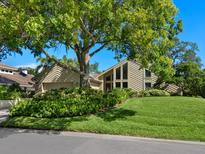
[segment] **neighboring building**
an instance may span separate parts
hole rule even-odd
[[[34,91],[35,90],[34,87],[35,82],[32,80],[33,76],[28,74],[26,70],[24,70],[20,72],[19,73],[18,69],[10,66],[8,66],[4,64],[0,63],[0,85],[10,85],[17,84],[24,90],[30,91]]]
[[[80,75],[80,74],[68,69],[65,69],[59,66],[56,65],[50,69],[51,70],[44,75],[37,84],[36,88],[38,92],[44,92],[48,90],[54,89],[65,88],[70,88],[79,87]],[[101,89],[101,86],[102,82],[98,80],[93,77],[90,76],[90,80],[91,88],[96,89]]]

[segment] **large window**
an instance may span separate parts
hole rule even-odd
[[[115,84],[116,88],[121,88],[121,82],[116,82]]]
[[[147,70],[145,70],[145,77],[151,77],[151,71]]]
[[[128,88],[128,82],[123,82],[123,88]]]
[[[111,91],[112,90],[112,86],[111,88],[112,84],[110,83],[106,83],[106,89],[105,87],[106,91]]]
[[[121,67],[120,67],[116,69],[116,80],[120,80],[121,78]]]
[[[151,82],[146,82],[145,85],[145,89],[148,89],[152,87],[152,86]]]
[[[123,65],[123,79],[128,79],[128,64],[127,63]]]
[[[111,76],[107,76],[106,79],[106,81],[111,81]]]

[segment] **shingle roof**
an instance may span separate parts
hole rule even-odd
[[[63,68],[57,65],[55,65],[44,78],[43,77],[42,83],[46,83],[61,82],[74,82],[78,83],[79,81],[80,76],[79,73],[77,73],[71,70]],[[100,81],[94,77],[90,76],[88,77],[92,80],[90,81],[97,82],[102,82]]]
[[[18,69],[14,67],[9,66],[2,63],[0,63],[0,69],[4,69],[13,71],[17,71]]]
[[[12,74],[6,74],[0,73],[0,83],[3,84],[12,84],[17,83],[22,87],[33,87],[34,83],[32,80],[33,76],[31,75],[25,75],[19,72],[15,72]]]

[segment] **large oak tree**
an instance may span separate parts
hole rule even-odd
[[[96,54],[104,49],[115,52],[118,58],[125,56],[132,59],[136,59],[146,67],[154,64],[158,67],[170,67],[171,60],[165,57],[167,50],[172,44],[172,40],[181,29],[181,22],[176,21],[177,9],[171,0],[51,0],[2,0],[0,7],[0,55],[5,56],[9,53],[13,52],[22,53],[23,48],[29,50],[36,56],[43,55],[57,64],[63,67],[72,69],[74,71],[79,71],[61,62],[49,52],[49,48],[54,48],[63,45],[66,47],[67,51],[72,50],[76,53],[80,68],[80,86],[83,86],[85,77],[89,74],[89,60]],[[166,69],[156,69],[156,74]]]

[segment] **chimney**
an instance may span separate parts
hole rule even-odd
[[[28,71],[26,70],[22,70],[22,72],[24,75],[28,75]]]

